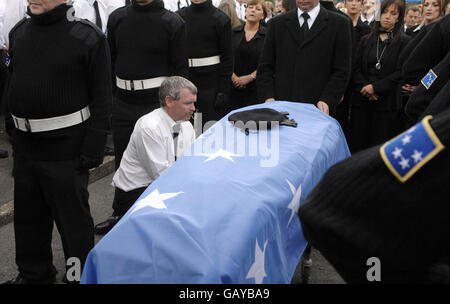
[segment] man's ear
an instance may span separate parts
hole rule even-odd
[[[168,107],[171,107],[173,103],[173,98],[172,100],[171,96],[166,96],[165,98],[165,102]]]

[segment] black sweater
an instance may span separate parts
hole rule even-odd
[[[192,3],[189,7],[182,8],[178,13],[186,22],[188,45],[188,58],[202,58],[220,55],[221,63],[216,65],[201,67],[194,67],[189,69],[190,76],[190,80],[201,89],[208,89],[213,87],[217,87],[219,92],[228,94],[230,89],[230,81],[233,70],[232,43],[232,30],[230,18],[220,10],[213,6],[212,1],[208,0],[199,4]]]
[[[111,89],[109,48],[104,35],[92,24],[86,21],[69,21],[67,17],[69,6],[62,4],[49,12],[35,16],[29,11],[31,18],[22,20],[10,33],[10,76],[5,94],[11,113],[18,117],[32,119],[41,119],[69,114],[77,111],[89,105],[91,116],[86,122],[70,127],[46,132],[30,133],[16,130],[14,137],[14,152],[31,159],[44,160],[63,160],[72,159],[81,154],[95,158],[103,157],[104,142],[109,125],[108,120],[112,96]]]
[[[142,6],[133,1],[132,5],[117,9],[109,17],[107,29],[108,42],[110,46],[113,69],[113,81],[115,89],[115,96],[126,103],[140,104],[158,103],[158,88],[134,91],[123,90],[115,86],[116,76],[125,80],[136,80],[147,79],[164,76],[171,76],[175,75],[187,77],[188,73],[188,67],[186,43],[186,33],[184,21],[176,14],[165,9],[162,0],[155,0],[149,4]]]

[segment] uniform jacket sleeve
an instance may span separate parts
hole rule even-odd
[[[104,147],[107,133],[110,128],[109,121],[112,102],[111,75],[111,63],[109,46],[105,37],[102,34],[90,50],[90,60],[88,68],[88,83],[90,84],[89,93],[90,98],[89,105],[91,116],[88,120],[86,133],[81,153],[89,157],[96,158],[102,158],[104,153]]]
[[[403,65],[402,70],[403,77],[408,84],[417,85],[420,80],[429,70],[431,68],[439,63],[446,55],[450,48],[450,43],[448,39],[450,32],[450,14],[435,23],[430,24],[432,27],[407,58]]]
[[[257,71],[257,79],[256,81],[258,97],[260,102],[264,102],[267,98],[275,98],[274,72],[275,70],[275,55],[276,57],[275,48],[275,25],[271,19],[268,23],[268,28],[260,59]]]
[[[352,26],[349,20],[342,18],[340,29],[337,32],[337,36],[335,41],[331,71],[328,81],[321,95],[320,100],[324,101],[331,107],[337,105],[339,101],[344,94],[350,79],[352,62]]]
[[[171,44],[170,49],[172,62],[171,63],[173,71],[173,75],[180,76],[187,78],[189,71],[188,65],[187,40],[186,28],[185,23],[180,16],[174,14],[179,20],[174,26],[174,30],[171,39]]]
[[[219,44],[221,64],[220,75],[220,81],[218,91],[223,93],[230,94],[230,82],[231,76],[233,72],[233,56],[232,33],[231,21],[228,17],[225,22],[221,23],[219,29],[220,31],[219,36],[220,34]]]
[[[115,41],[115,24],[116,20],[113,16],[108,19],[107,28],[107,36],[108,46],[110,51],[111,71],[111,72],[112,89],[114,93],[116,87],[115,82],[115,64],[117,55],[117,51]]]

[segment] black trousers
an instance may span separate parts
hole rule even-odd
[[[145,190],[148,187],[141,187],[143,188],[139,188],[126,192],[118,188],[115,188],[115,199],[113,203],[113,208],[115,212],[115,214],[119,216],[123,216],[130,208],[136,201]]]
[[[121,160],[125,151],[137,120],[141,117],[160,107],[159,103],[146,104],[140,105],[126,103],[114,97],[112,116],[113,142],[114,140],[115,164],[116,170],[119,168]],[[116,188],[112,207],[115,215],[121,216],[126,213],[129,207],[124,201],[118,198],[118,189]]]
[[[404,130],[404,124],[403,117],[400,110],[380,111],[375,110],[375,106],[368,102],[364,102],[359,106],[352,105],[350,125],[351,130],[350,143],[350,148],[352,153],[380,144],[394,137]]]
[[[94,228],[88,201],[88,170],[78,168],[78,160],[58,161],[37,161],[24,158],[16,153],[14,157],[14,223],[16,250],[16,261],[20,274],[28,280],[39,282],[47,281],[55,276],[56,270],[52,262],[52,250],[51,245],[53,226],[54,221],[61,236],[65,259],[76,257],[81,261],[81,271],[88,253],[94,245]]]

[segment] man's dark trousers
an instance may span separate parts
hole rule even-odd
[[[52,161],[38,161],[28,159],[15,154],[14,161],[15,174],[14,179],[15,183],[14,194],[14,223],[16,247],[16,261],[20,274],[28,280],[38,282],[44,282],[55,277],[56,271],[52,263],[52,251],[51,244],[54,220],[61,236],[65,259],[76,256],[80,261],[82,270],[86,257],[94,245],[94,228],[88,201],[88,170],[79,168],[78,160]]]

